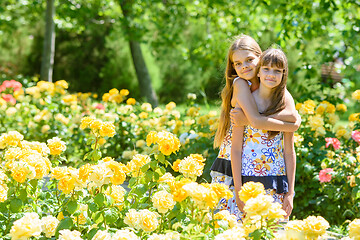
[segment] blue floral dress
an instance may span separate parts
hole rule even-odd
[[[265,187],[266,193],[273,196],[275,202],[283,203],[284,194],[288,192],[288,183],[286,173],[285,163],[283,153],[283,134],[281,133],[277,134],[274,138],[268,139],[268,131],[254,128],[248,124],[244,129],[244,135],[242,159],[242,182],[243,184],[250,181],[261,182]],[[229,185],[233,190],[233,183],[230,156],[231,150],[232,126],[231,126],[222,144],[218,155],[211,168],[212,183],[223,183]],[[243,215],[236,206],[235,193],[234,197],[228,200],[221,198],[218,208],[222,210],[225,209],[229,210],[231,214],[236,215],[238,220],[242,219]]]

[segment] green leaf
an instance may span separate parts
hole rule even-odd
[[[73,221],[72,219],[67,217],[67,218],[62,219],[58,225],[57,229],[56,230],[57,234],[60,230],[65,229],[71,229],[73,226]]]
[[[107,224],[111,224],[115,222],[118,218],[119,217],[117,213],[116,214],[115,209],[111,208],[113,209],[106,210],[104,213],[105,219]]]
[[[134,193],[138,195],[140,197],[141,197],[145,194],[147,190],[146,186],[142,184],[138,184],[135,188]]]
[[[144,172],[146,172],[150,167],[150,163],[152,162],[150,162],[141,167],[141,171]]]
[[[90,202],[88,205],[90,211],[95,212],[99,210],[99,208],[97,204],[93,202]]]
[[[96,150],[96,152],[95,150],[92,156],[92,157],[94,161],[98,161],[102,156],[102,154],[100,150]]]
[[[165,157],[161,152],[158,156],[157,154],[157,159],[160,163],[164,164],[165,162]]]
[[[67,205],[67,208],[66,208],[69,213],[72,214],[77,210],[78,206],[77,201],[73,200],[74,201],[70,201]]]
[[[21,189],[19,192],[19,198],[24,202],[26,202],[27,198],[27,191],[25,189]]]
[[[151,169],[155,171],[157,169],[158,163],[155,161],[151,161],[150,164]]]
[[[21,203],[23,203],[21,199],[17,198],[13,199],[12,199],[10,203],[10,208],[11,212],[15,213],[19,212],[19,211],[21,208],[23,204]]]
[[[94,201],[100,208],[104,206],[105,198],[104,194],[100,193],[96,195],[94,199]]]

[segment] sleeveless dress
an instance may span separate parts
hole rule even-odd
[[[283,203],[284,194],[288,192],[288,183],[286,173],[285,163],[283,155],[283,135],[280,131],[273,139],[268,139],[268,131],[254,128],[250,125],[244,126],[244,133],[242,159],[242,184],[251,181],[256,182],[260,182],[265,186],[266,193],[273,196],[275,202]],[[229,130],[220,147],[219,153],[212,166],[210,174],[212,178],[212,183],[224,183],[234,190],[232,174],[230,154],[231,154],[232,130],[233,126],[231,124]],[[223,210],[227,209],[230,213],[236,215],[238,221],[241,221],[243,214],[237,207],[234,192],[234,197],[228,200],[224,199],[224,198],[220,200],[218,207],[219,210]]]

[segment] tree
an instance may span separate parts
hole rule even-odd
[[[129,45],[131,52],[133,63],[135,68],[140,90],[141,95],[145,97],[149,103],[150,103],[154,106],[158,106],[158,100],[154,90],[152,86],[151,78],[148,71],[142,52],[140,43],[136,39],[132,33],[133,31],[128,20],[132,18],[133,4],[133,0],[118,0],[123,13],[123,20],[129,41]]]
[[[55,0],[47,0],[46,11],[45,24],[46,22],[45,29],[44,40],[42,57],[41,66],[41,72],[40,76],[42,80],[48,81],[52,82],[53,68],[54,63],[55,47],[55,26],[54,22],[55,6]]]

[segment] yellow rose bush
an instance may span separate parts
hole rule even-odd
[[[0,136],[0,236],[5,239],[233,239],[286,239],[313,239],[322,238],[330,223],[343,224],[345,218],[352,221],[347,227],[349,238],[357,239],[360,177],[359,113],[348,113],[353,107],[347,103],[322,100],[306,100],[296,106],[302,117],[302,124],[295,136],[298,162],[295,204],[292,217],[305,220],[291,220],[282,231],[277,229],[284,213],[279,204],[273,203],[271,198],[265,195],[263,186],[255,182],[243,185],[240,197],[245,203],[246,216],[241,223],[226,211],[216,211],[220,198],[230,199],[234,193],[224,184],[209,184],[209,168],[217,153],[212,147],[212,138],[217,128],[218,113],[213,111],[205,113],[195,102],[197,96],[189,95],[187,109],[181,109],[174,101],[157,108],[135,100],[127,89],[112,89],[97,99],[92,93],[68,93],[68,82],[61,80],[54,83],[40,81],[13,94],[16,102],[1,101],[0,105],[2,122]],[[337,124],[344,119],[343,113],[349,116],[347,125]],[[308,217],[310,211],[324,217]],[[356,92],[351,100],[358,101]],[[343,235],[348,235],[345,229]]]

